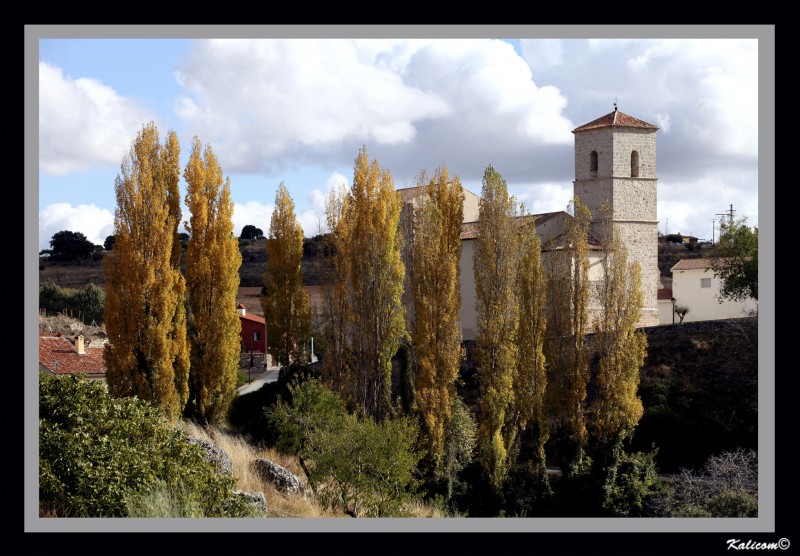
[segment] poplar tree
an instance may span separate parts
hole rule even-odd
[[[347,290],[348,266],[350,259],[346,254],[350,239],[348,222],[342,218],[348,199],[348,191],[346,185],[342,184],[339,188],[332,189],[328,194],[325,201],[326,221],[329,232],[326,236],[322,252],[322,266],[323,284],[321,288],[322,294],[323,333],[325,337],[327,349],[322,362],[323,368],[333,390],[337,392],[346,400],[353,400],[356,392],[350,387],[351,375],[351,351],[349,342],[351,322],[350,307]]]
[[[186,279],[192,324],[189,335],[191,349],[190,402],[186,409],[187,414],[206,420],[219,421],[225,414],[234,397],[239,363],[241,322],[235,310],[239,281],[239,270],[242,258],[233,231],[233,203],[230,197],[230,178],[223,179],[222,169],[208,144],[204,150],[198,137],[194,137],[190,158],[184,170],[184,178],[187,184],[186,204],[192,216],[185,226],[190,236],[185,253]]]
[[[587,395],[588,367],[588,357],[585,336],[588,331],[588,316],[589,289],[588,232],[592,214],[576,197],[573,203],[573,217],[567,219],[564,244],[549,251],[545,261],[547,302],[547,331],[544,349],[548,367],[546,403],[553,428],[553,442],[558,450],[564,476],[569,476],[578,471],[583,463],[588,436],[584,403]]]
[[[109,341],[104,352],[108,389],[112,396],[136,396],[160,407],[168,418],[178,418],[187,401],[190,360],[186,329],[185,299],[186,285],[179,268],[180,250],[175,245],[180,217],[178,182],[180,178],[179,156],[180,150],[176,132],[169,131],[164,144],[160,145],[157,127],[152,122],[143,126],[121,164],[121,172],[115,180],[116,207],[114,224],[115,248],[104,260],[106,299],[104,318]]]
[[[355,363],[355,389],[357,402],[378,422],[388,415],[391,403],[391,359],[399,347],[400,339],[406,337],[403,306],[401,300],[405,270],[400,255],[401,237],[399,231],[400,203],[390,172],[381,169],[377,161],[368,162],[366,148],[362,147],[355,160],[353,182],[343,216],[348,225],[347,242],[343,247],[342,255],[349,258],[347,265],[347,285],[353,325],[352,335]]]
[[[519,309],[515,289],[519,248],[515,218],[516,214],[515,199],[508,194],[506,182],[490,164],[485,170],[479,207],[478,235],[473,262],[476,290],[477,331],[476,338],[476,360],[480,375],[480,400],[481,420],[478,432],[478,443],[482,465],[488,473],[491,485],[497,490],[501,487],[514,456],[513,451],[517,433],[514,411],[515,404],[514,377],[516,370],[518,351],[515,337],[519,315]]]
[[[517,292],[519,307],[519,321],[516,338],[518,349],[518,362],[514,381],[515,407],[519,420],[520,431],[528,428],[531,434],[533,467],[540,481],[548,488],[546,469],[545,444],[549,437],[549,423],[544,405],[547,381],[544,352],[543,348],[546,329],[546,320],[544,309],[546,297],[544,272],[541,257],[541,243],[536,230],[536,223],[530,215],[526,215],[519,223],[520,245],[520,258],[517,276]]]
[[[294,203],[284,183],[280,182],[277,192],[266,244],[267,254],[267,270],[264,276],[266,295],[261,298],[262,307],[267,323],[267,334],[270,348],[282,365],[288,365],[302,358],[302,347],[310,332],[310,310],[308,294],[303,285],[301,262],[303,251],[303,231],[295,216]]]
[[[591,418],[590,425],[595,446],[594,461],[600,471],[605,473],[607,485],[612,484],[624,440],[630,436],[643,414],[643,405],[637,394],[641,370],[646,354],[647,340],[643,332],[636,329],[643,303],[641,284],[641,274],[638,262],[629,263],[627,250],[610,218],[610,206],[603,209],[604,249],[602,264],[602,276],[598,285],[600,311],[595,324],[595,337],[599,362],[593,390],[594,394],[589,410]]]
[[[427,451],[434,470],[440,475],[444,470],[442,465],[445,448],[445,431],[451,418],[456,396],[456,381],[460,367],[461,331],[459,317],[461,298],[459,283],[459,265],[461,253],[461,227],[463,219],[464,192],[458,177],[449,178],[446,167],[442,165],[427,185],[425,199],[413,216],[413,241],[410,255],[413,267],[413,279],[410,283],[414,317],[410,327],[410,332],[416,364],[415,385],[417,408],[422,417],[427,435]]]

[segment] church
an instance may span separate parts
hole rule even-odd
[[[606,201],[611,204],[613,222],[628,250],[628,262],[638,261],[641,269],[643,304],[639,327],[659,325],[657,293],[660,283],[658,260],[656,149],[657,126],[623,113],[615,107],[612,112],[574,129],[575,178],[573,182],[573,195],[591,211],[592,219],[589,236],[589,281],[598,281],[601,276],[602,247],[601,208]],[[472,263],[477,235],[479,196],[464,189],[464,218],[461,237],[460,285],[462,300],[460,315],[463,340],[474,340],[477,332],[475,285]],[[544,253],[558,247],[565,231],[565,224],[572,216],[564,211],[533,215]],[[405,209],[411,209],[424,199],[424,186],[398,190]],[[590,299],[589,312],[597,309]]]

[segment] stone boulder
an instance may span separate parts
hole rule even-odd
[[[257,474],[263,481],[273,484],[278,491],[287,494],[293,494],[304,493],[306,489],[305,484],[295,475],[285,468],[273,462],[259,458],[252,461],[250,465],[253,472]]]
[[[217,445],[207,440],[192,436],[188,436],[186,440],[192,444],[201,446],[205,452],[206,459],[216,465],[218,469],[229,474],[232,474],[232,463],[229,456]]]
[[[239,490],[234,490],[233,493],[236,496],[243,497],[250,503],[258,509],[262,514],[266,515],[267,506],[266,499],[264,493],[260,492],[247,492]]]

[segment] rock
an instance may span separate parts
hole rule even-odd
[[[262,514],[266,514],[267,507],[266,500],[264,493],[260,492],[247,492],[239,490],[234,490],[233,493],[235,496],[239,496],[244,498],[250,503],[254,505]]]
[[[187,436],[187,441],[193,444],[201,446],[205,452],[207,460],[217,465],[218,469],[232,475],[232,463],[228,455],[222,449],[212,442],[193,436]]]
[[[289,494],[296,494],[305,492],[305,484],[295,475],[285,468],[268,460],[258,458],[251,462],[251,469],[263,480],[269,482],[275,486],[278,491]]]

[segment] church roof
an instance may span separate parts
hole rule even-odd
[[[573,130],[573,133],[583,131],[612,127],[622,127],[658,130],[657,126],[618,111],[615,107],[615,110],[605,115],[579,127]]]

